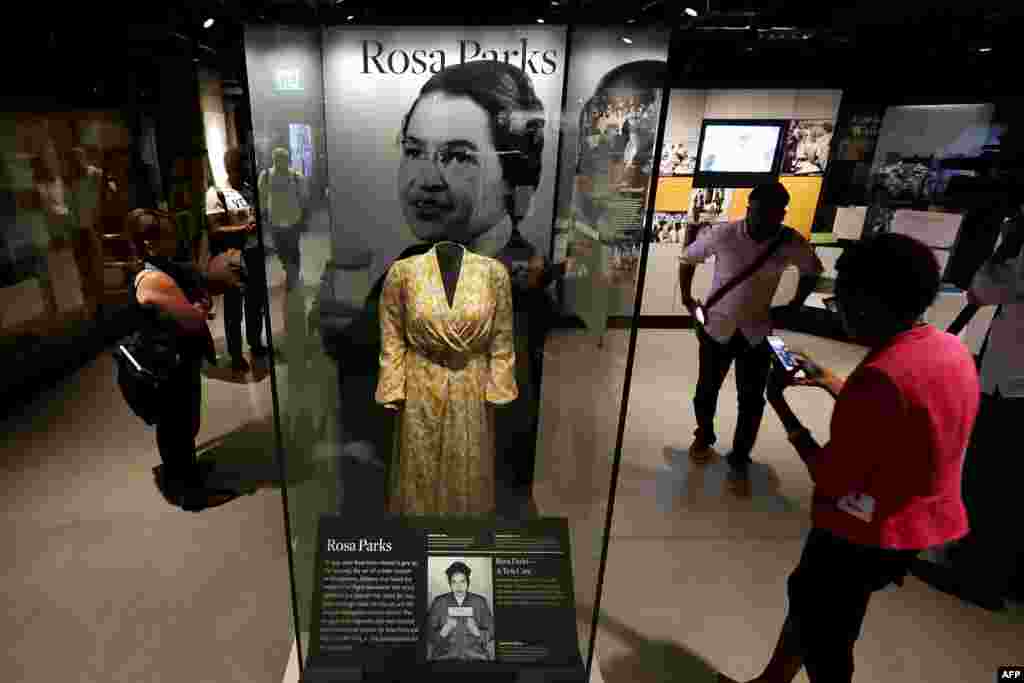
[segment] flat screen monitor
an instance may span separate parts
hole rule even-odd
[[[782,143],[787,124],[785,120],[718,120],[706,119],[703,123],[699,142],[694,181],[694,187],[751,187],[777,178],[782,158]]]

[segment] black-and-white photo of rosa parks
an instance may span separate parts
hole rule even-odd
[[[403,120],[401,132],[401,154],[398,172],[398,195],[404,217],[416,238],[427,243],[448,240],[466,245],[479,254],[494,256],[507,243],[512,231],[512,216],[523,215],[528,207],[515,207],[516,197],[530,197],[540,183],[545,122],[543,105],[528,74],[513,65],[492,61],[478,61],[452,66],[436,74],[425,84]]]
[[[493,567],[491,558],[457,557],[429,557],[427,564],[428,594],[429,607],[424,632],[427,647],[426,656],[428,661],[460,660],[479,661],[494,661]]]
[[[459,241],[475,254],[496,258],[507,245],[520,243],[513,230],[541,254],[549,253],[554,205],[557,144],[565,71],[566,29],[552,26],[515,27],[423,26],[419,27],[337,26],[326,30],[323,43],[325,143],[329,164],[332,245],[336,249],[360,248],[373,253],[369,282],[376,282],[396,260],[426,250],[440,240]]]

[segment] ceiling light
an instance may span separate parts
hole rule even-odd
[[[983,48],[979,48],[978,51],[980,53],[988,53],[992,51],[992,47],[985,47]]]
[[[560,5],[560,4],[559,0],[552,0],[550,4],[556,7]]]
[[[212,18],[207,18],[204,23],[203,25],[204,29],[208,29],[212,27],[216,21]]]
[[[542,18],[539,18],[535,21],[539,24],[544,24],[545,22],[546,21]]]
[[[347,17],[347,21],[351,21],[354,20],[355,16],[354,15],[350,15]]]
[[[684,11],[686,15],[690,16],[691,17],[697,17],[700,13],[695,9],[691,7],[686,7]]]
[[[631,38],[623,36],[621,39],[625,44],[629,45],[633,44],[633,40]]]
[[[626,23],[628,24],[632,24],[636,23],[637,20],[634,18],[629,18]]]

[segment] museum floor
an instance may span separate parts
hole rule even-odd
[[[269,454],[274,437],[268,369],[258,367],[242,381],[220,367],[207,373],[202,443],[228,471],[250,481],[252,494],[198,516],[172,509],[156,494],[150,470],[159,461],[152,433],[129,412],[116,390],[109,356],[103,355],[5,420],[0,454],[5,583],[3,635],[8,645],[0,659],[5,681],[178,681],[276,683],[284,679],[292,643],[281,493],[259,483],[276,475]],[[644,330],[639,337],[596,646],[601,672],[607,683],[711,681],[714,668],[742,680],[758,672],[774,644],[785,610],[784,585],[806,534],[811,483],[774,417],[767,414],[757,448],[749,499],[725,491],[723,462],[695,468],[684,455],[694,426],[690,404],[696,372],[696,342],[690,331]],[[609,331],[602,345],[579,330],[555,333],[547,346],[535,502],[539,512],[571,519],[581,639],[589,636],[629,333]],[[998,666],[1020,661],[1024,616],[1019,610],[995,615],[940,594],[911,577],[904,588],[876,595],[857,650],[858,681],[988,681]],[[334,409],[317,391],[297,395],[299,348],[283,334],[286,309],[279,268],[271,266],[276,340],[282,339],[283,357],[277,368],[283,432],[331,440],[314,418],[311,431],[294,419],[298,403]],[[839,372],[849,371],[864,353],[859,347],[794,334],[784,336]],[[794,391],[794,407],[820,439],[826,437],[831,403],[821,391]],[[327,234],[314,230],[304,241],[304,273],[315,278],[323,266]],[[719,445],[728,450],[735,418],[735,390],[728,379],[720,402]],[[303,489],[289,487],[293,505],[310,504]],[[304,377],[315,376],[322,358],[301,370]],[[223,348],[221,318],[214,331]]]

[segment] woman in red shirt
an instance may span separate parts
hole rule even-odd
[[[846,250],[837,263],[836,297],[826,303],[838,314],[849,336],[871,351],[846,381],[804,357],[798,357],[805,377],[799,379],[776,368],[769,381],[767,395],[815,482],[811,530],[798,565],[788,580],[788,614],[773,656],[757,682],[790,682],[804,666],[811,682],[840,683],[853,680],[853,651],[871,594],[893,583],[901,584],[919,551],[963,537],[969,529],[961,495],[961,474],[964,455],[979,404],[979,380],[972,355],[959,339],[920,321],[937,295],[940,279],[939,266],[929,247],[909,237],[885,233]],[[789,408],[782,391],[793,384],[825,388],[836,400],[829,443],[821,447]]]

